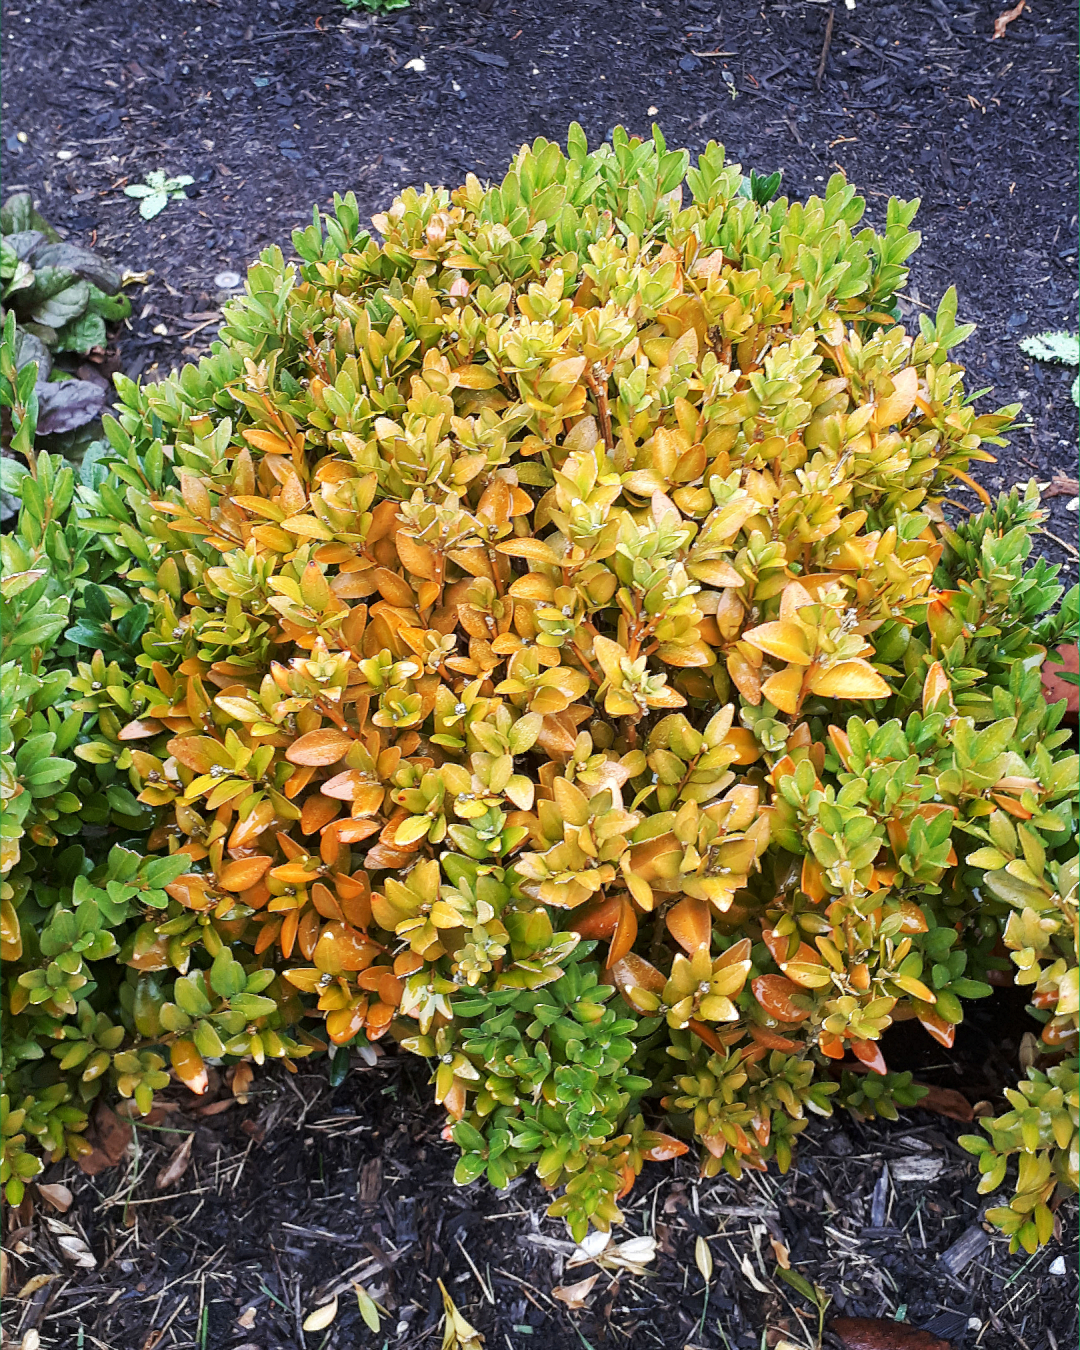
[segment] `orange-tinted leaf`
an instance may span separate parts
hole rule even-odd
[[[607,962],[609,967],[626,955],[632,948],[638,932],[638,922],[636,910],[633,902],[628,896],[624,896],[620,903],[617,927],[611,941]]]
[[[951,688],[949,680],[943,666],[938,662],[934,662],[930,667],[924,682],[922,700],[922,709],[924,713],[932,711],[941,697],[950,694]]]
[[[300,737],[287,748],[286,758],[291,763],[304,766],[328,766],[336,763],[344,756],[354,743],[353,739],[335,727],[328,727],[309,732]]]
[[[886,1063],[880,1047],[876,1041],[870,1040],[854,1040],[849,1044],[854,1056],[875,1073],[883,1076],[888,1072]]]
[[[218,874],[218,884],[222,889],[236,893],[246,891],[260,881],[270,867],[273,859],[264,855],[229,862]]]
[[[841,761],[846,768],[850,768],[851,748],[847,733],[837,726],[830,726],[828,730],[829,737]]]
[[[927,921],[921,909],[914,901],[904,898],[899,905],[899,911],[903,917],[900,932],[906,934],[918,933],[928,931]]]
[[[703,946],[707,949],[711,945],[712,917],[710,907],[705,901],[686,895],[666,915],[666,925],[669,932],[686,952],[692,954]]]
[[[433,580],[437,574],[435,553],[431,547],[400,531],[396,537],[397,552],[409,574],[424,580]]]
[[[586,904],[575,912],[569,928],[585,939],[609,939],[618,927],[622,899],[617,895],[611,895]]]
[[[301,831],[306,835],[316,833],[331,821],[340,811],[340,806],[328,796],[312,795],[305,800],[301,813],[300,823]]]
[[[315,950],[313,958],[319,969],[335,974],[345,971],[362,971],[369,967],[380,949],[363,934],[342,923],[332,922],[325,927]]]
[[[687,1024],[688,1029],[713,1050],[721,1054],[725,1054],[726,1050],[723,1042],[714,1030],[706,1024],[695,1020],[690,1020]]]
[[[198,1095],[202,1095],[207,1091],[209,1082],[206,1067],[202,1057],[192,1041],[186,1038],[181,1038],[173,1043],[169,1050],[173,1070],[189,1090]]]
[[[759,1044],[767,1048],[790,1052],[799,1049],[799,1043],[772,1030],[752,1024],[749,1029],[752,1039]]]
[[[158,734],[164,729],[162,723],[154,719],[143,719],[130,722],[120,731],[119,736],[120,741],[129,741],[153,736]]]
[[[784,663],[805,667],[812,663],[812,655],[807,637],[800,625],[789,621],[775,621],[744,631],[742,640]]]
[[[956,1025],[948,1022],[939,1015],[930,1011],[922,1011],[919,1016],[920,1023],[930,1036],[947,1049],[951,1048],[954,1044],[956,1032]]]
[[[661,994],[666,986],[666,977],[652,964],[637,954],[630,952],[612,965],[609,972],[620,991],[625,997],[628,991],[635,988],[641,988],[655,994]]]
[[[888,697],[892,691],[882,676],[863,660],[852,660],[842,662],[812,675],[810,681],[811,691],[819,696],[847,699],[868,699]]]
[[[893,391],[878,400],[874,418],[875,427],[879,432],[893,425],[901,422],[914,407],[918,389],[918,370],[913,366],[908,366],[892,376]]]
[[[508,556],[524,558],[531,563],[549,566],[559,566],[559,559],[549,544],[539,539],[524,537],[517,537],[497,544],[497,551]]]
[[[685,1154],[688,1150],[688,1145],[683,1141],[668,1135],[653,1131],[649,1131],[643,1138],[643,1142],[648,1141],[648,1147],[643,1152],[644,1158],[651,1161],[667,1161]]]
[[[796,1023],[805,1019],[810,1015],[808,1010],[797,1005],[793,1000],[802,993],[798,986],[784,976],[775,974],[767,974],[756,977],[750,984],[754,995],[761,1007],[771,1016],[782,1022],[789,1023]]]
[[[828,896],[828,892],[825,887],[825,876],[824,869],[818,861],[809,854],[804,856],[801,870],[800,887],[806,896],[817,904]]]
[[[761,695],[781,711],[793,716],[798,710],[800,697],[802,693],[804,675],[802,666],[789,665],[782,671],[769,677],[761,686]]]
[[[734,727],[729,730],[722,743],[726,750],[734,749],[736,753],[732,763],[739,766],[747,766],[756,762],[761,756],[761,750],[752,732],[743,727]]]
[[[366,999],[344,1009],[332,1011],[327,1014],[326,1023],[327,1034],[334,1044],[343,1044],[353,1039],[364,1026],[367,1009]]]

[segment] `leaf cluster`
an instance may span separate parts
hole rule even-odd
[[[751,190],[715,143],[698,158],[622,132],[592,152],[575,125],[566,150],[543,140],[522,148],[500,185],[406,191],[366,234],[351,196],[293,236],[299,262],[265,251],[208,358],[147,389],[118,379],[119,406],[72,507],[109,574],[83,586],[67,640],[99,649],[63,692],[78,722],[74,759],[103,776],[117,811],[145,812],[145,881],[122,856],[97,869],[50,912],[12,886],[10,940],[21,943],[6,1012],[31,1044],[30,1006],[79,1029],[61,1088],[80,1100],[79,1065],[102,1064],[141,1111],[165,1063],[196,1092],[214,1065],[362,1049],[385,1035],[428,1058],[465,1184],[482,1175],[500,1186],[534,1166],[575,1235],[611,1224],[644,1162],[699,1148],[705,1174],[787,1166],[810,1112],[893,1116],[922,1091],[885,1062],[883,1032],[907,1018],[949,1047],[966,1004],[1009,976],[1029,986],[1043,1032],[1036,1074],[980,1147],[991,1190],[1018,1154],[1021,1192],[1002,1222],[1023,1244],[1043,1237],[1054,1196],[1076,1184],[1076,756],[1040,689],[1039,665],[1076,618],[1051,567],[1027,564],[1040,512],[1035,488],[950,525],[947,491],[1008,432],[1018,409],[978,412],[949,353],[965,335],[951,290],[914,338],[895,322],[917,203],[890,202],[884,232],[859,227],[864,205],[840,174],[806,204]],[[123,1027],[122,1048],[101,1043],[96,1017]]]
[[[76,434],[97,419],[104,404],[104,392],[96,383],[80,379],[65,367],[65,357],[83,355],[106,344],[106,323],[124,319],[130,312],[130,302],[121,292],[121,272],[91,250],[62,240],[34,208],[29,194],[21,193],[9,197],[0,210],[0,300],[3,314],[15,317],[16,329],[10,348],[10,368],[2,373],[7,381],[36,365],[36,376],[21,403],[33,407],[34,428],[28,436],[49,437],[52,447],[70,449],[80,441]],[[22,447],[14,439],[10,443],[17,450]],[[10,444],[5,430],[4,445]]]

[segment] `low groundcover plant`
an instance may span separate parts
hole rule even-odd
[[[970,515],[947,497],[1008,433],[1019,408],[978,413],[950,352],[966,335],[951,290],[913,338],[896,321],[917,204],[890,200],[883,232],[859,227],[865,204],[839,174],[809,202],[759,201],[716,143],[698,158],[622,132],[592,153],[575,125],[566,152],[543,140],[522,149],[500,185],[406,191],[366,234],[351,196],[293,237],[299,264],[264,251],[208,358],[146,389],[118,378],[121,406],[73,492],[67,551],[98,550],[97,581],[79,572],[70,642],[84,649],[72,682],[45,673],[44,640],[5,654],[4,700],[16,708],[5,752],[5,816],[24,813],[3,858],[8,1198],[36,1171],[30,1136],[53,1158],[81,1152],[87,1104],[106,1083],[144,1112],[170,1071],[197,1093],[216,1064],[247,1085],[249,1064],[329,1050],[339,1073],[353,1050],[388,1034],[430,1061],[464,1184],[483,1175],[499,1187],[533,1166],[576,1237],[611,1224],[644,1162],[699,1149],[705,1175],[787,1165],[810,1112],[893,1116],[922,1091],[885,1062],[881,1034],[906,1018],[949,1047],[968,1001],[1011,978],[1029,988],[1039,1049],[1006,1113],[966,1140],[992,1193],[1020,1166],[992,1219],[1028,1250],[1051,1235],[1055,1203],[1077,1184],[1076,758],[1040,688],[1040,663],[1075,625],[1076,591],[1061,606],[1055,568],[1027,559],[1041,514],[1034,488]],[[15,590],[48,606],[39,538],[50,485],[24,475]]]

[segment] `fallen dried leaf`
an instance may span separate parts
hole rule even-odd
[[[966,1123],[971,1122],[974,1118],[973,1108],[966,1098],[957,1090],[931,1086],[919,1102],[919,1108],[930,1110],[951,1119]]]
[[[250,1330],[254,1326],[257,1315],[257,1309],[254,1307],[248,1307],[237,1319],[237,1325],[245,1330]]]
[[[27,1281],[19,1290],[15,1296],[19,1300],[28,1299],[35,1293],[56,1278],[54,1273],[36,1275]]]
[[[740,1267],[743,1274],[754,1289],[759,1292],[766,1294],[772,1292],[767,1285],[762,1282],[754,1270],[748,1255],[744,1254],[741,1259]]]
[[[655,1258],[657,1244],[655,1239],[650,1237],[633,1238],[624,1243],[617,1245],[612,1242],[610,1233],[590,1232],[566,1263],[568,1268],[594,1262],[606,1270],[624,1270],[640,1275],[645,1274],[645,1266]]]
[[[192,1149],[195,1136],[192,1131],[174,1151],[168,1162],[159,1172],[155,1181],[155,1189],[160,1191],[176,1184],[184,1175],[190,1163]]]
[[[118,1164],[125,1155],[133,1137],[133,1127],[103,1103],[99,1102],[94,1111],[87,1138],[93,1146],[91,1152],[80,1157],[77,1162],[81,1170],[88,1175],[94,1176],[110,1167]]]
[[[137,1114],[141,1124],[153,1126],[163,1123],[171,1113],[177,1112],[181,1109],[178,1103],[167,1101],[156,1101],[147,1116],[142,1116],[133,1098],[119,1101],[115,1109],[118,1116],[125,1120],[132,1120]]]
[[[254,1078],[254,1074],[250,1065],[244,1061],[234,1067],[231,1077],[230,1084],[234,1097],[244,1105],[248,1100],[248,1090]]]
[[[951,1350],[949,1343],[928,1332],[886,1319],[866,1318],[837,1318],[831,1324],[829,1328],[847,1350]]]
[[[1080,483],[1076,478],[1067,476],[1059,470],[1054,472],[1054,477],[1049,485],[1041,494],[1044,499],[1062,496],[1072,497],[1077,495],[1080,490]]]
[[[591,1230],[576,1249],[567,1264],[571,1266],[586,1264],[596,1259],[611,1243],[611,1232],[602,1232],[598,1230]]]
[[[769,1240],[780,1269],[790,1270],[790,1251],[784,1242],[770,1235]]]
[[[195,1109],[194,1113],[200,1117],[208,1117],[220,1114],[229,1109],[236,1104],[237,1098],[226,1098]]]
[[[995,21],[992,38],[999,39],[1005,36],[1007,26],[1021,14],[1026,6],[1026,0],[1020,0],[1010,9],[1002,12]]]
[[[445,1288],[442,1281],[438,1279],[437,1283],[442,1295],[444,1310],[444,1316],[442,1350],[481,1350],[483,1343],[483,1335],[473,1327],[462,1314]]]
[[[73,1195],[69,1188],[59,1183],[40,1183],[37,1187],[38,1192],[44,1200],[61,1213],[66,1212],[71,1206],[73,1202]]]
[[[57,1236],[57,1243],[66,1259],[71,1261],[81,1268],[90,1269],[96,1268],[97,1260],[83,1239],[73,1235]]]
[[[316,1309],[306,1317],[302,1325],[303,1331],[315,1331],[322,1330],[331,1325],[337,1315],[338,1307],[338,1301],[335,1297],[332,1301]]]
[[[585,1300],[600,1277],[598,1272],[580,1281],[568,1286],[557,1286],[552,1291],[552,1297],[564,1303],[569,1309],[578,1310],[585,1306]]]

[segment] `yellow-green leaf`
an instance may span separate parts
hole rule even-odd
[[[811,664],[812,656],[806,635],[800,626],[791,621],[777,621],[764,624],[743,633],[743,640],[758,649],[786,663],[807,666]]]
[[[810,681],[811,692],[821,696],[848,699],[880,698],[890,696],[890,687],[878,672],[865,661],[856,659],[839,663],[813,675]]]
[[[364,1287],[354,1281],[353,1286],[357,1296],[360,1313],[365,1323],[372,1332],[376,1333],[380,1330],[381,1320],[377,1306]]]
[[[321,1331],[331,1325],[335,1318],[338,1310],[338,1301],[336,1296],[331,1302],[321,1306],[307,1316],[302,1325],[303,1331]]]
[[[695,1263],[706,1284],[711,1281],[713,1270],[713,1259],[708,1243],[702,1235],[696,1238],[695,1247]]]

